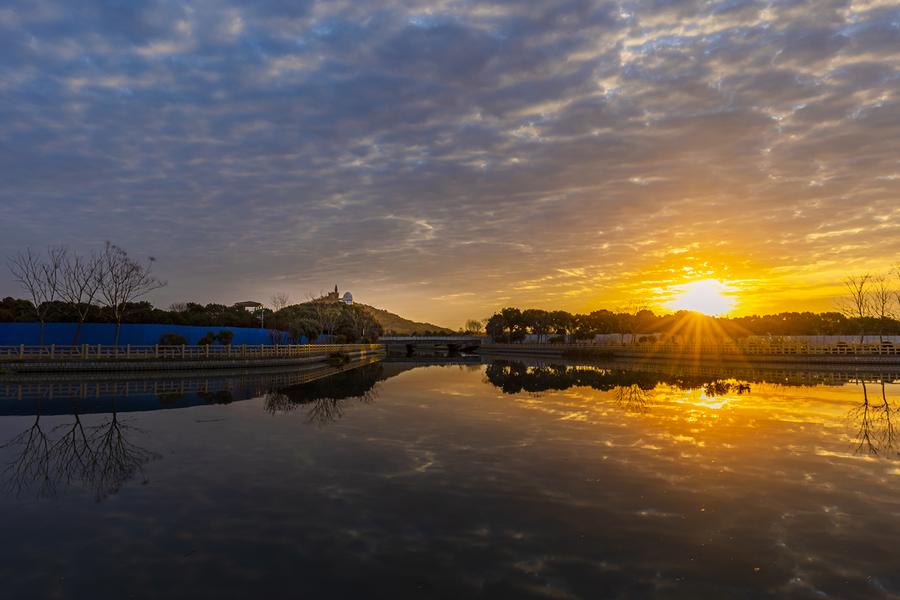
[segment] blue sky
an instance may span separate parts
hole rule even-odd
[[[843,272],[887,269],[900,253],[900,105],[900,10],[893,1],[400,2],[54,1],[3,2],[0,11],[0,252],[64,243],[85,252],[109,239],[136,256],[154,255],[158,274],[170,283],[147,298],[162,308],[175,301],[231,303],[287,291],[295,302],[338,284],[361,302],[452,327],[507,305],[587,311],[640,299],[663,300],[674,286],[709,277],[728,283],[742,295],[744,311],[827,309]],[[0,276],[0,296],[24,296],[6,270]]]

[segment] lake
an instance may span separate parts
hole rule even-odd
[[[609,363],[584,366],[462,357],[422,362],[390,359],[351,366],[145,379],[0,381],[0,503],[0,581],[3,598],[737,598],[900,598],[900,463],[898,459],[900,374],[730,369],[660,364]]]

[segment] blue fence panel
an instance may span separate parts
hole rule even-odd
[[[120,329],[118,345],[152,345],[158,343],[160,336],[166,333],[177,333],[185,337],[188,345],[196,345],[199,339],[209,332],[217,333],[223,329],[235,333],[231,345],[262,345],[271,343],[266,329],[219,327],[202,327],[167,325],[123,324]],[[0,323],[0,345],[21,345],[32,346],[40,344],[40,323]],[[84,324],[78,339],[78,344],[98,345],[113,345],[115,337],[115,324]],[[77,329],[77,323],[49,323],[44,325],[44,345],[71,345]]]

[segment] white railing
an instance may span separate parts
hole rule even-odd
[[[677,344],[672,342],[616,343],[611,342],[579,344],[492,344],[483,348],[488,349],[539,349],[570,350],[574,353],[613,352],[630,352],[650,354],[677,355],[692,354],[727,355],[789,355],[793,354],[808,355],[900,355],[900,344],[884,343],[858,343],[852,344],[842,343],[816,344],[805,342],[766,342],[753,340],[751,341],[729,341]]]

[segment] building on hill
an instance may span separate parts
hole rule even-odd
[[[336,284],[334,291],[314,300],[315,302],[328,303],[334,303],[343,302],[344,304],[351,305],[353,304],[353,295],[349,292],[345,292],[342,297],[339,294],[337,285]]]

